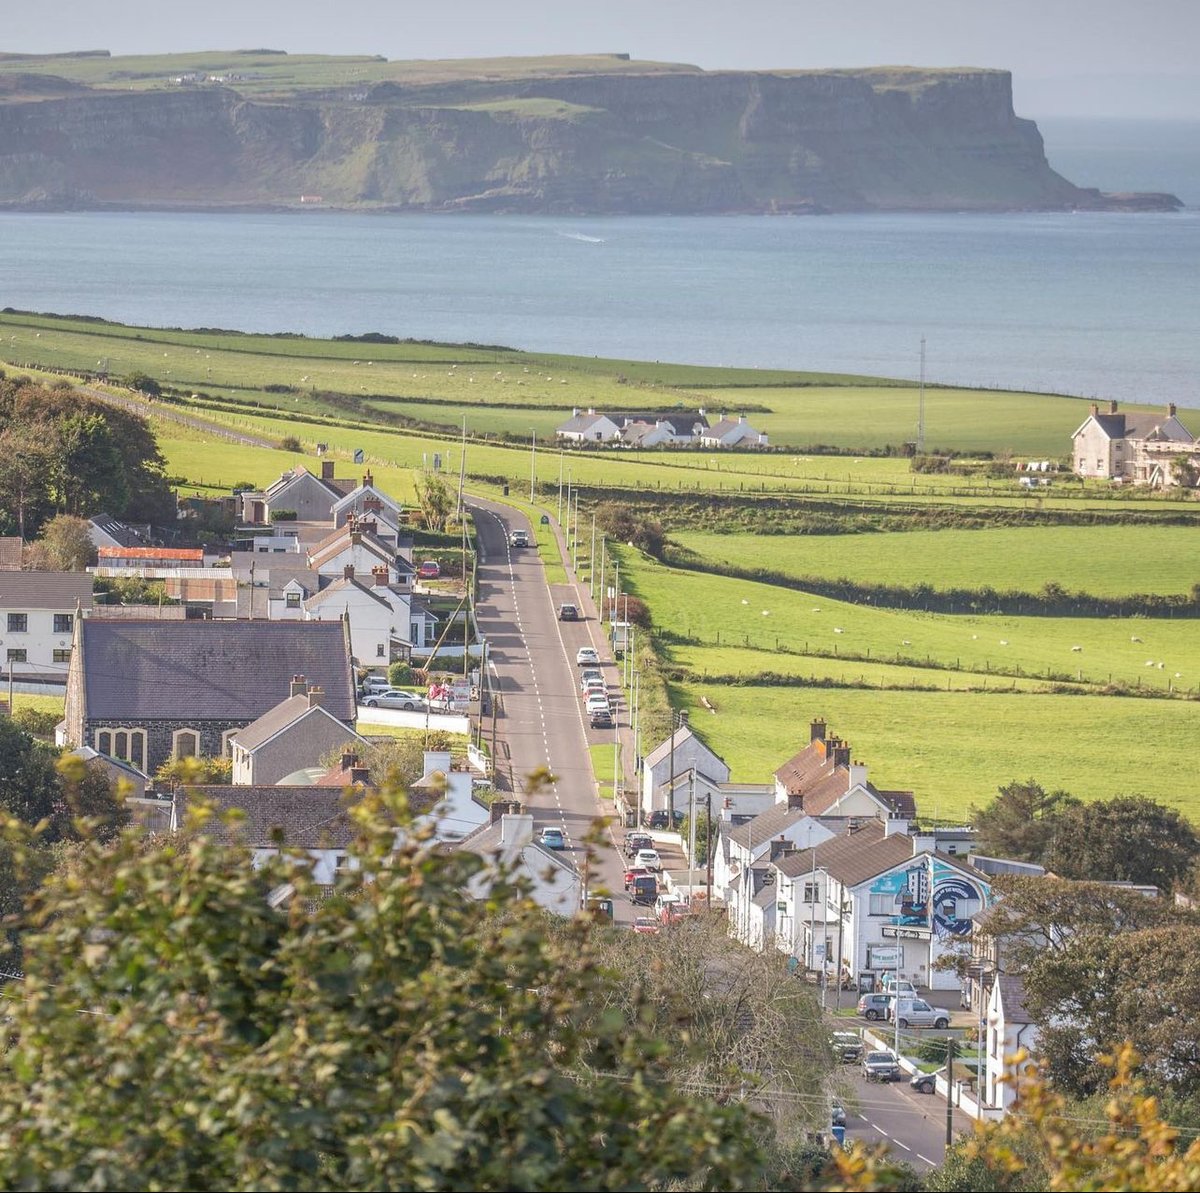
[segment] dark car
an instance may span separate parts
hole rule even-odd
[[[614,722],[611,711],[598,708],[589,713],[589,723],[592,728],[613,728]]]
[[[632,857],[639,851],[645,849],[653,849],[655,845],[654,840],[648,835],[644,833],[628,833],[624,840],[624,851],[626,855]]]
[[[936,1079],[938,1075],[944,1073],[944,1069],[939,1069],[935,1072],[928,1073],[917,1071],[910,1080],[910,1089],[923,1094],[933,1094],[936,1090]]]
[[[631,901],[636,905],[650,906],[655,903],[658,893],[658,884],[657,879],[652,873],[635,876],[630,886],[630,893]]]
[[[562,603],[559,608],[559,619],[562,621],[575,621],[579,620],[579,615],[577,605],[570,603]]]
[[[852,1032],[833,1032],[830,1038],[830,1045],[835,1057],[842,1063],[856,1063],[861,1059],[864,1050],[862,1042],[858,1035]]]
[[[888,1051],[873,1051],[866,1054],[862,1061],[862,1068],[863,1076],[869,1081],[880,1081],[889,1082],[901,1080],[902,1071],[895,1055]]]
[[[650,829],[666,829],[679,826],[684,818],[684,814],[678,811],[672,812],[665,810],[657,810],[650,813],[647,823]]]

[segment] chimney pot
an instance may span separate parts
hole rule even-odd
[[[821,718],[816,718],[810,724],[810,741],[824,740],[826,733],[826,722]]]
[[[1177,410],[1176,404],[1172,402],[1173,403],[1168,403],[1166,408],[1168,417],[1175,417]]]
[[[324,703],[324,692],[322,687],[318,686],[314,686],[308,689],[307,695],[310,708],[319,707]]]
[[[346,772],[357,766],[359,760],[357,753],[346,751],[342,753],[341,764],[341,769]]]
[[[358,784],[367,785],[369,781],[369,768],[356,766],[350,769],[349,774],[349,782],[352,784]]]
[[[289,697],[306,694],[308,688],[305,676],[301,675],[293,675],[290,682],[289,689]]]
[[[1109,402],[1109,413],[1115,414],[1118,410],[1118,402],[1115,398]]]
[[[322,461],[321,468],[321,478],[324,480],[330,480],[334,479],[334,474],[335,466],[334,461]]]

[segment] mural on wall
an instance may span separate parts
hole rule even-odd
[[[940,860],[924,858],[905,869],[892,871],[878,877],[870,888],[873,905],[890,906],[891,922],[899,927],[924,928],[941,940],[969,935],[971,931],[971,917],[988,904],[990,891],[987,885],[968,878]]]

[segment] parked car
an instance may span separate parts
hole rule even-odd
[[[563,850],[566,846],[565,838],[561,828],[554,826],[548,826],[541,829],[540,842],[543,847],[555,850]]]
[[[530,546],[530,541],[528,532],[522,529],[512,530],[509,540],[512,547],[522,548]]]
[[[670,812],[664,809],[651,812],[647,822],[650,829],[660,829],[677,828],[682,822],[685,816],[681,811]]]
[[[885,973],[882,977],[881,984],[883,992],[890,995],[896,995],[902,997],[917,997],[917,991],[910,981],[901,979],[897,980],[891,973]]]
[[[936,1007],[919,998],[901,998],[895,1000],[895,1005],[889,1008],[887,1018],[895,1016],[901,1029],[912,1027],[931,1027],[937,1030],[945,1030],[950,1026],[949,1013],[942,1008]]]
[[[862,1041],[856,1033],[845,1031],[835,1031],[830,1038],[830,1045],[835,1057],[842,1063],[855,1063],[861,1060],[864,1050]]]
[[[646,833],[631,832],[624,838],[624,851],[627,856],[632,857],[641,849],[651,849],[655,848],[653,839]]]
[[[564,621],[575,621],[579,620],[579,613],[576,605],[569,603],[562,603],[559,608],[559,620]]]
[[[882,1081],[889,1082],[901,1080],[902,1071],[895,1055],[889,1051],[871,1051],[865,1055],[862,1061],[862,1074],[869,1081]]]
[[[936,1090],[936,1078],[946,1072],[944,1066],[931,1073],[919,1072],[914,1073],[909,1083],[911,1090],[924,1094],[934,1094]]]
[[[656,849],[651,848],[647,849],[640,849],[634,857],[634,861],[635,865],[654,871],[661,871],[662,865],[660,856]]]
[[[362,682],[361,689],[363,695],[367,695],[384,692],[391,689],[392,685],[386,677],[374,676],[369,676]]]
[[[592,647],[585,646],[578,649],[576,656],[577,665],[586,666],[598,666],[601,662],[597,651]]]
[[[594,681],[604,682],[603,672],[598,668],[590,667],[592,668],[585,668],[580,674],[580,690],[586,692],[589,682]]]
[[[632,863],[626,867],[624,874],[624,886],[627,891],[631,888],[636,878],[652,875],[651,871],[645,867],[639,866]]]
[[[368,707],[377,707],[407,710],[414,710],[424,708],[426,700],[420,694],[410,691],[390,688],[379,692],[375,692],[364,698],[363,704]]]
[[[587,695],[585,705],[586,711],[590,714],[596,711],[603,711],[611,713],[611,708],[607,694],[600,691],[593,690]]]
[[[834,1099],[831,1104],[831,1126],[842,1127],[846,1127],[847,1117],[845,1107],[840,1101]]]
[[[659,923],[651,916],[637,916],[634,922],[633,931],[638,934],[658,934],[661,927]]]
[[[589,712],[589,721],[590,727],[597,729],[613,728],[615,723],[610,710],[602,709],[598,708]]]
[[[658,884],[657,877],[651,873],[644,873],[635,877],[629,888],[630,897],[633,904],[643,906],[651,906],[655,903],[658,892]]]
[[[435,579],[440,577],[441,573],[440,564],[435,560],[426,560],[421,562],[417,570],[418,577],[422,579]]]
[[[871,1021],[883,1020],[887,1017],[892,999],[890,995],[878,993],[863,994],[858,1001],[856,1012]]]

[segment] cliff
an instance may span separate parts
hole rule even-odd
[[[553,60],[555,67],[420,72],[363,68],[360,82],[316,86],[266,87],[262,76],[139,77],[135,90],[114,83],[137,72],[117,71],[97,82],[52,72],[64,59],[0,63],[0,204],[11,208],[286,207],[317,202],[326,207],[574,213],[685,213],[798,211],[1086,209],[1168,210],[1180,205],[1172,196],[1108,195],[1073,185],[1050,169],[1036,125],[1014,115],[1007,71],[890,69],[808,72],[704,72],[691,67]]]

